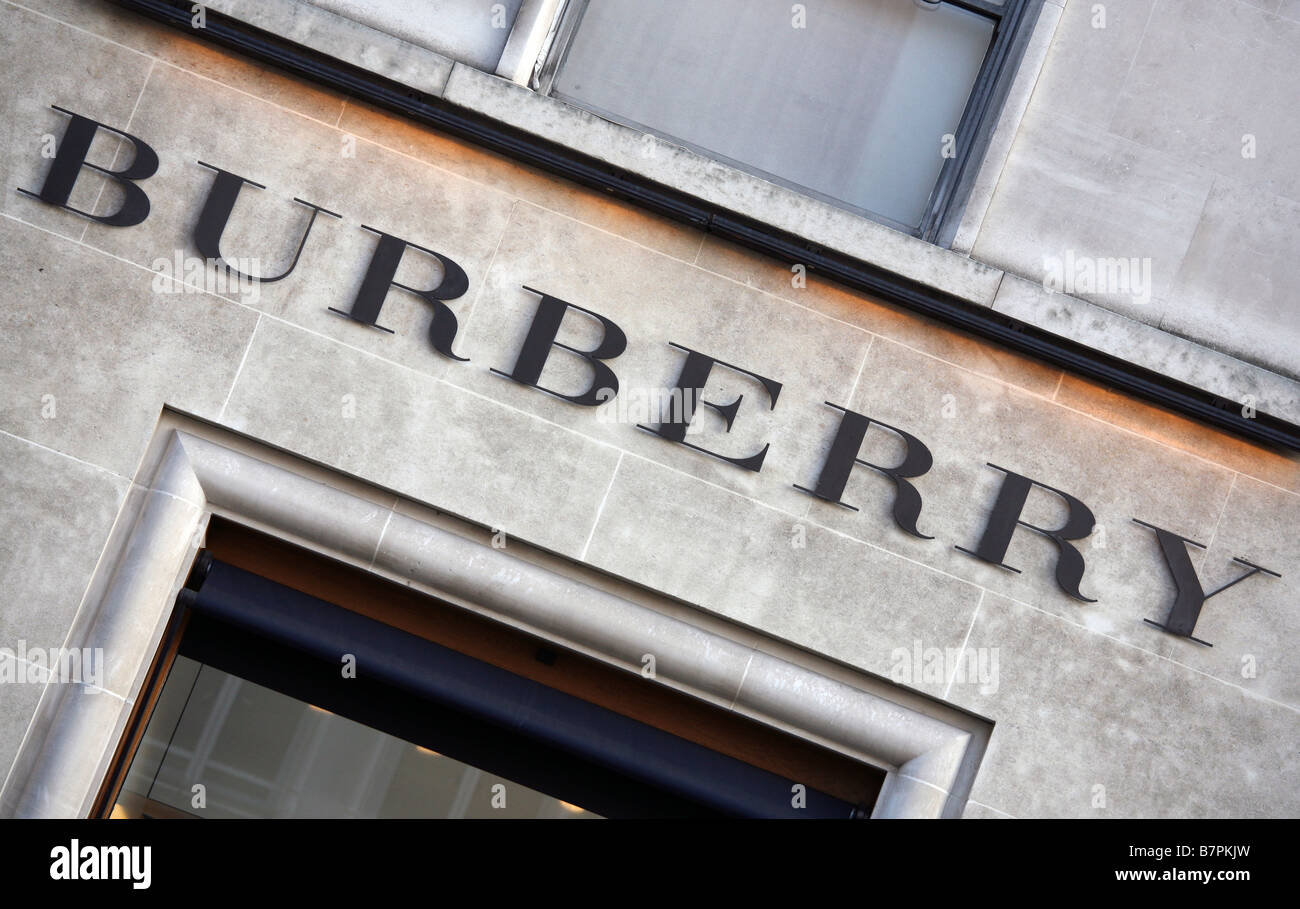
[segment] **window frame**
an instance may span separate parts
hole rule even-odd
[[[551,97],[633,129],[656,136],[712,159],[944,248],[952,244],[1008,94],[1044,0],[939,0],[950,5],[994,20],[994,33],[956,129],[955,155],[944,160],[918,227],[906,224],[707,149],[557,91],[555,84],[591,0],[568,0],[560,12],[554,39],[545,53],[533,87],[540,95]]]
[[[751,632],[697,608],[517,541],[507,550],[491,547],[491,529],[470,525],[344,474],[165,407],[135,477],[138,494],[129,495],[86,592],[79,621],[69,634],[68,647],[100,647],[116,656],[105,687],[117,697],[83,696],[83,685],[51,686],[31,722],[45,733],[24,739],[0,794],[0,815],[84,817],[91,811],[158,652],[179,595],[214,514],[425,592],[546,641],[639,675],[647,636],[657,641],[657,683],[887,771],[871,817],[961,817],[994,727],[993,722],[832,659]],[[430,545],[445,549],[445,559],[410,558]]]

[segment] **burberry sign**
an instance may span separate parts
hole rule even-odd
[[[618,324],[598,312],[537,289],[524,288],[537,297],[537,306],[515,361],[508,369],[491,367],[493,373],[580,407],[597,408],[618,396],[619,378],[612,364],[627,348],[627,337]],[[19,192],[108,226],[127,228],[144,222],[150,213],[150,199],[140,184],[156,172],[160,159],[142,139],[62,108],[54,108],[70,118],[40,190]],[[1003,479],[975,548],[955,547],[972,558],[1013,571],[1005,560],[1016,532],[1040,534],[1056,544],[1055,581],[1065,593],[1081,602],[1095,602],[1082,591],[1086,564],[1077,542],[1092,534],[1096,521],[1087,504],[1065,491],[1002,466],[989,464]],[[923,441],[905,430],[827,401],[840,417],[828,455],[810,471],[818,476],[811,487],[795,486],[808,495],[850,509],[843,497],[852,472],[861,466],[880,475],[893,486],[892,516],[899,532],[931,541],[917,526],[924,504],[918,482],[933,466],[933,455]],[[431,308],[429,342],[438,355],[463,363],[468,359],[456,353],[457,317],[446,301],[462,297],[470,287],[465,270],[450,257],[411,241],[362,225],[378,238],[350,308],[330,310],[363,326],[389,331],[378,323],[387,297],[395,288],[415,295]],[[654,422],[637,424],[637,429],[733,465],[738,470],[761,472],[771,444],[737,457],[705,447],[691,428],[699,405],[717,412],[729,431],[740,415],[743,396],[723,403],[704,398],[716,369],[745,376],[760,392],[759,405],[775,411],[783,382],[670,341],[682,355],[671,398],[673,405]],[[222,255],[222,239],[244,186],[264,187],[250,179],[208,163],[195,162],[215,174],[191,238],[198,252],[242,282],[267,283],[284,280],[293,273],[318,216],[342,217],[316,204],[295,198],[311,212],[288,267],[276,275],[247,275]],[[1144,620],[1166,632],[1206,644],[1193,635],[1205,601],[1253,575],[1281,576],[1240,556],[1232,559],[1245,570],[1215,590],[1206,590],[1191,560],[1188,546],[1204,547],[1193,540],[1134,517],[1134,522],[1152,531],[1176,587],[1175,597],[1164,618]],[[115,212],[100,215],[71,207],[74,184],[84,169],[95,170],[121,187],[121,202]],[[542,370],[557,350],[583,361],[591,373],[587,388],[575,391],[545,387]],[[100,130],[117,135],[135,150],[131,163],[117,171],[106,169],[85,160],[93,139]],[[419,288],[397,282],[397,269],[410,249],[434,259],[441,265],[441,277],[433,287]],[[1060,499],[1066,518],[1058,527],[1037,526],[1023,517],[1028,497],[1035,488]],[[895,465],[865,461],[861,452],[866,435],[873,427],[901,439],[904,455]],[[595,320],[600,330],[598,342],[584,350],[560,341],[561,326],[570,318]]]

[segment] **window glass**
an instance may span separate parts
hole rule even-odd
[[[592,818],[593,813],[470,765],[193,660],[178,655],[114,809],[114,817],[309,818]]]
[[[798,5],[770,0],[590,0],[555,77],[552,93],[616,120],[645,128],[743,167],[914,231],[920,224],[944,160],[945,135],[954,135],[994,34],[995,20],[948,3],[929,4],[913,0],[810,0]]]

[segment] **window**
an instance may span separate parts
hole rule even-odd
[[[540,818],[770,816],[835,817],[868,816],[883,780],[881,771],[577,654],[561,650],[456,607],[216,518],[208,531],[208,548],[196,564],[98,803],[97,813],[120,817],[301,817]],[[800,807],[791,800],[796,780],[804,790]]]
[[[800,5],[774,0],[659,0],[589,0],[572,4],[540,86],[555,96],[619,122],[644,129],[759,175],[940,243],[959,205],[966,187],[1006,88],[1027,0],[808,0]]]
[[[114,810],[117,817],[305,817],[420,818],[443,817],[587,818],[596,816],[576,805],[544,795],[503,776],[493,776],[467,763],[193,659],[178,655]],[[509,787],[497,801],[501,808],[493,809],[493,785]]]

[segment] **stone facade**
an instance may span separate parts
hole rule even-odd
[[[788,267],[94,2],[28,0],[0,5],[0,57],[7,75],[0,140],[0,233],[6,297],[0,311],[0,646],[68,646],[119,515],[125,514],[164,408],[217,425],[355,479],[688,604],[700,612],[987,718],[994,730],[966,805],[966,816],[1294,816],[1300,812],[1300,540],[1300,455],[1263,449],[817,278],[795,281]],[[1284,316],[1296,226],[1285,166],[1223,154],[1209,134],[1165,147],[1191,110],[1149,107],[1174,75],[1148,65],[1180,29],[1265,37],[1278,55],[1300,31],[1293,4],[1114,2],[1107,36],[1090,36],[1086,3],[1068,6],[974,246],[970,276],[993,275],[990,297],[1062,247],[1104,256],[1149,237],[1158,272],[1152,314],[1125,314],[1207,342],[1284,382],[1294,377],[1297,324]],[[612,362],[625,401],[674,383],[685,346],[784,383],[774,408],[754,381],[719,367],[705,397],[718,402],[745,395],[732,433],[705,408],[692,442],[735,457],[771,446],[761,472],[749,472],[637,429],[634,409],[579,407],[492,374],[512,368],[539,299],[531,287],[608,317],[627,333],[627,351]],[[53,104],[138,136],[160,154],[147,221],[131,228],[105,227],[13,191],[39,189],[48,166],[42,137],[61,137],[68,120]],[[1055,585],[1053,544],[1021,530],[1006,557],[1016,574],[970,557],[1003,477],[990,462],[1072,494],[1096,515],[1080,603]],[[934,454],[934,467],[920,480],[922,541],[894,526],[892,485],[866,468],[853,472],[841,508],[795,489],[814,485],[839,420],[829,401],[918,436]],[[450,256],[466,270],[470,291],[449,304],[459,320],[456,363],[431,348],[428,304],[396,290],[386,298],[380,332],[329,311],[349,309],[376,240],[363,224]],[[168,277],[164,262],[196,255],[189,238],[214,176],[200,160],[266,185],[244,190],[222,245],[228,257],[261,256],[264,272],[285,270],[307,215],[295,196],[342,216],[318,219],[292,275],[249,292],[221,284],[217,272]],[[1135,517],[1207,545],[1192,556],[1209,589],[1235,576],[1239,556],[1283,575],[1251,578],[1207,602],[1196,630],[1212,649],[1158,630],[1175,591],[1154,536]],[[34,730],[39,685],[0,690],[0,767],[8,768]],[[584,363],[557,350],[546,366],[547,387],[576,391],[589,379]],[[116,188],[86,172],[72,204],[104,213],[120,204]],[[872,429],[861,457],[893,464],[902,450],[893,434]],[[1025,519],[1049,527],[1061,522],[1060,499],[1035,490]],[[408,253],[398,280],[422,288],[437,279],[432,259]],[[600,338],[597,323],[570,312],[560,339],[587,348]],[[1288,142],[1264,95],[1260,147]],[[1161,6],[1177,13],[1151,19],[1138,43],[1119,21]],[[903,664],[936,649],[957,655],[936,675]],[[1090,219],[1072,219],[1053,207],[1063,181]],[[1216,341],[1225,313],[1256,305],[1223,343]],[[108,168],[121,150],[101,134],[90,158]],[[960,667],[993,657],[996,677],[965,678]],[[1099,68],[1128,80],[1104,85],[1071,75]],[[1230,106],[1208,82],[1184,98]],[[1257,269],[1235,268],[1235,246]]]

